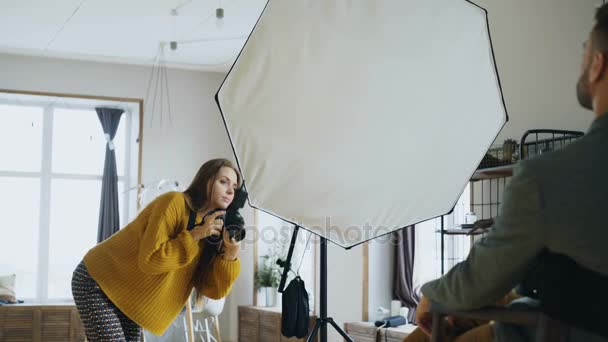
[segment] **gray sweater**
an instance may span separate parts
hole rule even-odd
[[[584,267],[604,275],[608,275],[608,115],[603,115],[594,121],[586,135],[563,149],[518,163],[511,180],[505,191],[501,210],[491,231],[481,240],[473,246],[467,259],[454,267],[440,279],[425,284],[422,288],[423,294],[431,300],[451,309],[467,310],[491,305],[528,277],[537,257],[543,248],[568,256]],[[572,329],[570,341],[608,341],[576,329]],[[497,340],[501,340],[505,326],[501,325],[496,328]],[[511,335],[508,341],[517,341]]]

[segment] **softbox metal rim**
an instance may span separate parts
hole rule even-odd
[[[235,146],[233,139],[230,133],[226,119],[220,100],[219,95],[230,74],[237,64],[244,50],[247,46],[261,19],[265,13],[271,0],[268,0],[265,5],[252,30],[246,40],[237,57],[224,78],[214,97],[216,103],[220,112],[225,129],[238,167],[243,178],[243,186],[247,190],[246,180],[243,175],[241,164]],[[374,239],[380,238],[392,233],[420,223],[439,218],[450,214],[458,201],[458,197],[449,210],[443,214],[428,218],[419,222],[400,228],[395,229],[391,231],[351,245],[344,245],[321,235],[313,230],[292,221],[270,211],[251,204],[249,196],[247,200],[249,206],[293,225],[301,228],[321,238],[325,238],[329,241],[347,250],[365,243]],[[460,0],[478,8],[484,12],[486,27],[486,31],[490,47],[490,51],[500,97],[505,117],[502,125],[498,130],[494,139],[495,140],[509,120],[509,116],[504,96],[504,94],[497,63],[492,38],[488,12],[485,8],[471,0]],[[461,188],[461,193],[465,190],[475,169]],[[487,150],[492,146],[493,142],[491,142],[486,149]],[[483,159],[483,155],[477,164],[478,166]]]

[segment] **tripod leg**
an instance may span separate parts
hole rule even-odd
[[[314,339],[321,325],[322,324],[323,324],[322,320],[319,318],[318,317],[315,325],[311,333],[307,339],[307,342],[312,342]]]
[[[328,321],[333,327],[346,341],[350,342],[354,342],[354,340],[345,333],[335,322],[332,318],[327,318]]]

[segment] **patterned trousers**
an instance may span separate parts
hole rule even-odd
[[[82,261],[76,268],[73,274],[72,281],[72,292],[79,315],[84,327],[88,342],[139,342],[141,335],[141,329],[137,324],[132,321],[113,304],[102,291],[97,283],[90,275]]]

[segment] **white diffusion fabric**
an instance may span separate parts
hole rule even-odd
[[[217,94],[217,99],[249,192],[251,205],[298,224],[344,247],[349,247],[400,228],[449,212],[485,153],[506,121],[506,114],[495,66],[485,10],[468,1],[450,0],[333,0],[297,1],[270,1],[236,62]]]

